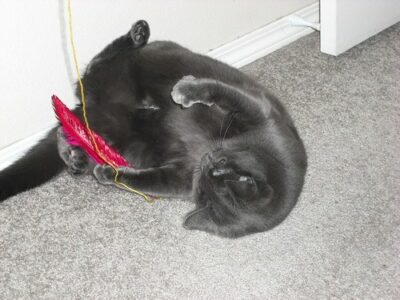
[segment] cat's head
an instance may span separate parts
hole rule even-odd
[[[268,175],[268,159],[246,147],[241,149],[232,146],[226,149],[222,147],[205,154],[201,160],[199,169],[200,173],[195,180],[194,193],[194,198],[196,202],[196,210],[188,214],[184,222],[184,228],[193,229],[204,231],[226,237],[237,237],[256,232],[268,230],[268,218],[274,209],[273,201],[276,196],[276,192]]]

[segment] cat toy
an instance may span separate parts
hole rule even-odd
[[[129,191],[137,194],[141,196],[148,202],[153,202],[154,198],[143,193],[119,181],[118,180],[119,172],[118,167],[126,167],[130,165],[126,160],[99,135],[91,129],[86,112],[86,105],[84,88],[79,69],[73,35],[72,22],[71,1],[68,0],[68,16],[69,34],[72,53],[74,65],[80,88],[81,99],[84,123],[68,109],[60,99],[54,95],[52,97],[53,106],[56,114],[60,122],[68,141],[71,145],[78,146],[84,150],[97,164],[106,164],[112,167],[115,172],[114,180],[115,184]]]
[[[53,107],[67,140],[70,145],[77,146],[83,150],[98,164],[109,164],[115,167],[128,167],[129,164],[122,155],[121,155],[105,141],[102,137],[92,130],[90,130],[82,123],[78,117],[74,115],[62,101],[55,95],[52,96]],[[97,149],[92,141],[92,137],[96,141]]]

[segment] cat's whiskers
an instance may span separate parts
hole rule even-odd
[[[232,124],[234,117],[235,113],[233,113],[232,112],[231,117],[229,121],[228,125],[226,129],[223,137],[222,138],[222,142],[225,140],[227,133],[229,129]]]
[[[219,137],[222,138],[222,132],[223,126],[225,119],[225,117],[228,115],[224,115],[223,119],[222,119],[220,128],[219,133]]]
[[[222,148],[222,141],[219,137],[215,142],[213,146],[212,151],[215,151]]]
[[[217,140],[211,133],[208,133],[209,140],[211,143],[211,150],[215,148],[213,147],[219,146],[217,145],[221,144],[218,138]]]
[[[200,172],[201,172],[201,168],[200,165],[196,165],[193,170],[193,172],[194,174]]]
[[[195,165],[192,172],[192,175],[197,177],[199,175],[202,173],[202,169],[200,163],[199,163]]]

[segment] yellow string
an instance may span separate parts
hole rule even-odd
[[[95,148],[97,154],[110,166],[114,169],[115,173],[114,182],[119,186],[142,197],[149,202],[153,202],[154,199],[142,192],[137,190],[130,187],[124,183],[118,181],[119,171],[117,166],[112,162],[106,159],[102,154],[99,149],[89,124],[86,112],[86,101],[84,92],[84,88],[79,69],[78,64],[76,51],[72,27],[72,19],[71,0],[68,0],[68,14],[69,34],[74,64],[75,69],[77,76],[80,88],[81,100],[82,104],[83,116],[86,127],[87,127],[90,138]]]

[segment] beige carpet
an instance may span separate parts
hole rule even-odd
[[[236,240],[223,239],[199,232],[187,231],[181,227],[183,216],[193,207],[192,203],[178,200],[163,201],[150,205],[128,193],[99,185],[91,178],[76,180],[64,174],[40,188],[22,194],[0,204],[0,299],[273,299],[400,299],[400,150],[400,23],[393,27],[337,58],[319,53],[319,34],[312,34],[244,68],[245,72],[257,78],[279,96],[292,113],[309,152],[309,170],[304,191],[299,203],[287,220],[273,231]]]

